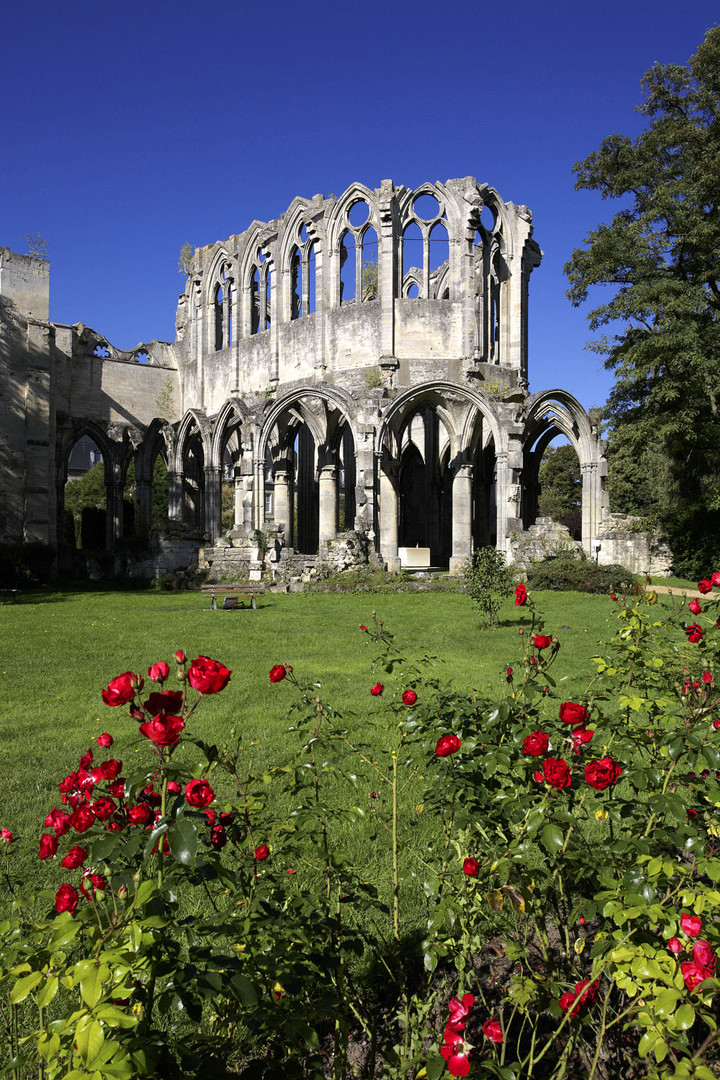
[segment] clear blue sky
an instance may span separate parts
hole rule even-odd
[[[203,245],[242,231],[255,219],[279,218],[295,195],[339,194],[355,179],[375,188],[384,177],[407,186],[471,174],[495,187],[505,200],[529,205],[544,261],[531,280],[530,333],[531,390],[564,386],[586,406],[604,403],[611,382],[598,357],[586,351],[586,314],[569,306],[562,267],[589,230],[613,211],[593,193],[575,192],[572,167],[612,132],[639,132],[640,78],[653,61],[686,63],[709,27],[720,21],[719,4],[702,0],[517,1],[504,3],[365,0],[362,4],[323,0],[214,0],[126,0],[122,5],[101,0],[6,0],[2,7],[0,85],[4,104],[0,156],[0,244],[26,253],[25,234],[38,231],[46,239],[51,266],[51,320],[90,325],[121,349],[155,338],[173,340],[176,297],[185,284],[176,266],[181,244]]]

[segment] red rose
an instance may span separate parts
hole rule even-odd
[[[546,782],[556,789],[561,790],[571,784],[571,771],[564,759],[557,759],[549,756],[543,763],[543,775]]]
[[[262,861],[266,860],[269,856],[270,852],[268,845],[263,844],[258,846],[255,850],[255,859],[258,861]]]
[[[693,961],[681,962],[680,966],[683,979],[688,990],[692,991],[696,989],[698,985],[706,979],[710,977],[710,975],[705,968]]]
[[[68,832],[70,828],[70,819],[71,815],[54,807],[46,817],[44,823],[46,827],[53,828],[57,837],[61,836]]]
[[[367,632],[367,627],[361,624],[359,628],[360,628],[361,632]]]
[[[701,683],[708,685],[713,682],[713,675],[706,669],[701,676]]]
[[[469,993],[465,993],[460,1001],[457,997],[451,998],[448,1004],[448,1008],[450,1015],[447,1023],[446,1032],[462,1032],[465,1028],[470,1013],[475,1003],[475,997]]]
[[[702,919],[698,916],[693,916],[683,912],[681,915],[680,924],[684,933],[690,937],[698,937],[702,930]]]
[[[711,575],[711,579],[713,586],[720,587],[720,572],[715,572]]]
[[[545,754],[548,748],[549,742],[549,736],[540,730],[537,730],[525,738],[523,742],[523,752],[530,756],[541,756]]]
[[[115,759],[109,759],[93,769],[91,775],[93,783],[97,783],[101,780],[113,781],[117,778],[122,769],[122,762]]]
[[[168,664],[164,662],[157,662],[148,669],[148,676],[151,680],[162,684],[169,677],[170,671]]]
[[[114,741],[112,736],[108,733],[103,733],[95,739],[98,745],[104,748],[112,746]]]
[[[527,600],[527,589],[524,583],[520,583],[515,588],[515,606],[524,606]]]
[[[477,877],[479,874],[479,864],[478,860],[472,857],[464,858],[463,867],[463,872],[466,876],[473,877]]]
[[[286,669],[284,665],[274,665],[270,671],[269,676],[271,683],[276,683],[283,680],[286,676]]]
[[[702,606],[697,599],[693,599],[688,605],[689,610],[695,615],[700,615],[702,612]]]
[[[4,826],[0,831],[0,839],[8,843],[14,843],[16,838],[13,835],[11,830]]]
[[[212,694],[222,691],[227,685],[232,672],[219,662],[203,656],[199,656],[192,663],[188,671],[188,681],[193,688],[203,695]]]
[[[79,846],[72,846],[61,862],[62,866],[69,869],[75,869],[80,867],[84,861],[87,855],[87,850]]]
[[[140,802],[129,808],[127,812],[129,821],[133,824],[142,825],[146,825],[153,815],[153,811],[147,802]]]
[[[457,752],[461,746],[461,740],[455,734],[449,733],[440,737],[436,745],[435,752],[439,757],[447,757]]]
[[[91,827],[95,820],[95,815],[91,808],[85,805],[80,805],[74,810],[70,820],[71,826],[78,832],[82,833]]]
[[[128,671],[112,679],[101,695],[104,703],[111,706],[120,706],[128,703],[135,697],[136,689],[141,690],[144,684],[144,679],[132,672]]]
[[[503,1038],[502,1028],[500,1022],[494,1019],[487,1019],[482,1026],[483,1034],[491,1041],[498,1044],[502,1044]]]
[[[573,1019],[578,1013],[581,1006],[589,1006],[597,1000],[598,980],[590,984],[588,979],[576,983],[573,992],[568,992],[562,995],[559,1001],[560,1008],[565,1012],[577,1001],[577,1004],[570,1014]]]
[[[417,698],[417,695],[415,691],[411,689],[408,689],[403,692],[402,696],[402,700],[403,704],[409,707],[413,706],[416,702]]]
[[[159,714],[154,717],[152,721],[140,725],[139,732],[150,740],[157,746],[162,747],[176,744],[185,725],[184,721],[179,716],[168,716],[164,714]]]
[[[715,974],[716,968],[716,959],[712,948],[708,942],[703,939],[699,939],[694,945],[692,951],[692,960],[705,971],[708,977]]]
[[[180,793],[181,789],[181,785],[176,781],[170,780],[167,784],[167,792],[170,794],[176,794]]]
[[[552,643],[552,637],[545,635],[535,634],[532,640],[532,644],[539,650],[547,649]]]
[[[46,833],[41,835],[40,839],[39,854],[39,859],[44,859],[52,857],[56,854],[58,847],[58,842],[57,837]]]
[[[677,937],[671,937],[668,941],[668,950],[672,953],[676,955],[680,953],[683,949],[683,945]]]
[[[370,693],[374,696],[378,696],[382,694],[384,690],[384,685],[378,682],[371,688]]]
[[[215,796],[214,792],[207,779],[193,779],[186,784],[185,789],[185,797],[189,805],[195,808],[203,808],[207,806],[214,800]]]
[[[703,630],[696,622],[685,626],[685,632],[690,643],[697,643],[703,638]]]
[[[123,798],[125,793],[125,785],[123,779],[118,779],[108,785],[108,790],[111,795],[118,798]]]
[[[582,705],[572,702],[563,702],[560,707],[559,716],[560,720],[568,724],[575,725],[584,724],[588,718],[588,710]]]
[[[91,804],[91,809],[99,821],[106,821],[115,812],[116,806],[112,799],[108,798],[100,798]]]
[[[466,1043],[460,1035],[447,1028],[444,1034],[444,1040],[440,1048],[441,1056],[447,1061],[450,1074],[455,1077],[464,1077],[469,1074],[471,1063],[469,1057],[470,1045]]]
[[[705,594],[709,593],[712,590],[713,584],[712,580],[706,579],[701,579],[698,583],[698,589],[700,593]]]
[[[581,746],[591,740],[594,735],[594,730],[578,727],[572,732],[573,746],[575,753],[579,755]]]
[[[584,774],[586,782],[595,789],[600,791],[616,784],[623,770],[619,764],[609,757],[589,762],[585,767]]]
[[[186,656],[182,649],[178,649],[175,654],[176,663],[180,664],[184,664],[186,661]]]
[[[73,913],[78,903],[79,895],[76,889],[72,886],[68,884],[62,884],[57,891],[55,901],[55,907],[56,913],[62,913],[66,911]]]
[[[215,848],[220,849],[225,846],[227,839],[225,828],[221,825],[217,825],[212,828],[210,837],[211,843]]]
[[[169,690],[160,692],[156,691],[150,693],[148,700],[143,703],[144,708],[152,717],[162,713],[175,715],[182,709],[183,697],[183,690]],[[143,719],[143,714],[140,714],[139,719]]]

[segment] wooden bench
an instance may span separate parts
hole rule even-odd
[[[233,584],[205,584],[201,586],[202,594],[211,598],[211,610],[218,611],[218,597],[222,598],[222,608],[226,610],[240,608],[257,608],[257,598],[265,593],[265,586],[260,582],[245,582]]]
[[[5,589],[1,589],[3,600],[3,604],[7,603],[10,598],[13,603],[17,603],[20,595],[20,590],[16,588],[9,588]]]

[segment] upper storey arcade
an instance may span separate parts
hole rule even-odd
[[[367,385],[369,369],[378,368],[392,388],[409,387],[433,378],[497,377],[524,392],[527,388],[527,313],[529,276],[543,254],[533,239],[530,210],[504,202],[492,188],[468,177],[408,189],[385,179],[375,191],[355,182],[339,197],[295,198],[282,218],[266,223],[255,221],[242,233],[195,251],[177,313],[178,339],[174,347],[181,375],[183,408],[198,407],[213,415],[231,395],[272,391],[278,386],[310,381]]]

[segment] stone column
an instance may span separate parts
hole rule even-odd
[[[582,544],[584,552],[588,557],[595,558],[594,542],[597,535],[600,513],[601,500],[599,490],[599,471],[597,462],[586,462],[581,465],[582,485]]]
[[[274,484],[273,507],[273,515],[276,526],[283,526],[285,546],[293,546],[292,528],[293,524],[293,495],[291,478],[288,472],[284,470],[275,470],[273,476]]]
[[[380,554],[390,572],[396,572],[400,570],[400,561],[398,553],[398,519],[399,503],[396,486],[398,469],[397,465],[388,465],[381,467],[379,479],[379,518]]]
[[[221,500],[220,493],[221,471],[220,466],[204,466],[204,499],[203,530],[210,543],[214,543],[221,533]]]
[[[168,517],[169,521],[179,523],[183,522],[183,475],[182,471],[175,471],[168,468],[167,472],[168,480]]]
[[[106,547],[107,551],[113,551],[118,540],[122,540],[123,530],[123,484],[121,480],[113,479],[107,487],[106,538]]]
[[[449,565],[449,573],[452,575],[461,573],[463,565],[472,553],[472,504],[473,470],[472,466],[468,464],[457,466],[453,482],[452,493],[452,554]]]
[[[334,539],[337,531],[337,508],[338,504],[337,469],[335,465],[326,465],[320,469],[319,480],[319,543]]]

